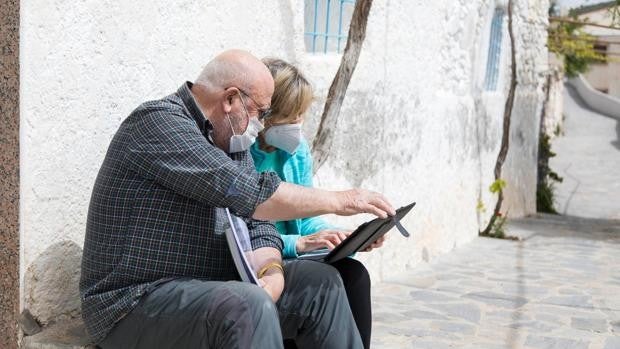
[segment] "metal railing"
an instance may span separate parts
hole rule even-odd
[[[484,87],[486,91],[495,91],[497,88],[499,73],[499,69],[501,54],[503,34],[503,23],[505,11],[499,8],[495,10],[492,20],[489,41],[489,47],[488,51]]]
[[[343,42],[347,37],[348,28],[350,21],[350,12],[352,12],[353,6],[349,8],[345,8],[345,4],[354,5],[356,0],[306,0],[305,12],[306,25],[306,31],[304,35],[306,39],[306,50],[313,53],[321,50],[325,53],[332,51],[341,52]],[[334,11],[338,11],[338,16],[337,23],[334,23],[335,20]],[[346,9],[348,18],[343,17]],[[333,40],[330,44],[330,39],[336,40],[335,45]],[[337,32],[333,29],[337,26]],[[311,13],[307,13],[309,9]]]

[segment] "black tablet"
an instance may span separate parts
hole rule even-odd
[[[415,206],[415,202],[396,210],[396,215],[385,218],[377,218],[362,224],[343,241],[331,251],[324,250],[315,251],[299,256],[299,259],[305,259],[321,261],[328,263],[332,263],[365,249],[386,233],[396,225],[399,225],[399,229],[403,235],[407,236],[399,221]]]

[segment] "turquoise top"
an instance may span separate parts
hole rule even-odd
[[[250,151],[253,158],[255,166],[258,172],[272,171],[277,173],[283,181],[308,187],[312,187],[312,159],[310,150],[307,141],[303,140],[293,156],[282,150],[278,149],[270,153],[262,151],[259,147],[257,141],[251,146]],[[327,229],[334,229],[320,217],[310,217],[308,218],[275,222],[275,225],[283,240],[284,244],[284,248],[282,252],[284,258],[297,258],[296,243],[301,236],[309,235]]]

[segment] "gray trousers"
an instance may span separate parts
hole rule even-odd
[[[285,287],[281,297],[275,305],[264,290],[252,284],[235,281],[221,282],[182,278],[164,283],[149,291],[141,300],[137,307],[117,324],[99,346],[104,349],[115,348],[252,348],[268,349],[283,347],[283,338],[294,339],[298,348],[364,348],[351,312],[342,282],[336,269],[324,263],[297,260],[285,263]]]

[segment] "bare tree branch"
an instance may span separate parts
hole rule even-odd
[[[355,6],[350,27],[346,46],[341,61],[339,68],[330,87],[317,133],[314,139],[312,149],[315,164],[314,169],[315,174],[329,156],[329,151],[333,142],[333,135],[337,128],[338,119],[344,98],[353,73],[356,67],[365,37],[368,17],[370,9],[372,4],[372,0],[357,0]]]
[[[620,30],[620,27],[613,25],[613,26],[594,23],[589,22],[585,21],[576,20],[568,18],[560,17],[550,17],[549,20],[552,21],[568,23],[587,26],[591,26],[605,28],[607,29]]]
[[[509,0],[508,5],[508,27],[511,51],[511,75],[509,91],[505,104],[503,120],[503,131],[500,149],[495,165],[494,174],[496,181],[501,179],[502,169],[503,164],[506,158],[509,147],[511,116],[515,98],[515,93],[517,85],[517,75],[515,43],[513,29],[513,0]],[[487,226],[479,235],[484,236],[490,235],[491,230],[498,216],[503,200],[503,188],[500,187],[498,194],[498,200],[496,204],[492,215]]]

